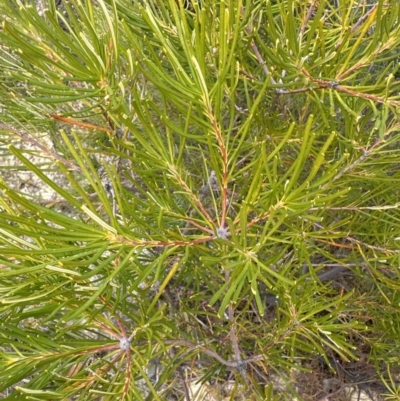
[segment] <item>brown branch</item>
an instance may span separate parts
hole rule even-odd
[[[342,244],[337,243],[333,241],[329,241],[321,239],[316,239],[320,242],[324,242],[337,247],[351,249],[356,249],[354,245],[361,246],[372,250],[379,251],[385,254],[400,254],[400,250],[393,250],[365,243],[365,242],[356,239],[348,235],[343,236],[346,240],[352,244],[352,245]],[[313,222],[313,225],[319,229],[324,230],[329,233],[334,234],[338,233],[332,230],[326,230],[321,224]]]
[[[305,19],[302,24],[300,31],[300,34],[303,35],[307,24],[310,19],[313,12],[315,8],[316,4],[318,0],[313,0],[313,1],[308,11]]]
[[[207,233],[212,234],[214,233],[212,230],[202,226],[194,221],[194,220],[187,218],[183,218],[186,222],[185,228],[182,231],[184,235],[187,235],[190,227],[190,225],[192,225],[198,228],[203,231],[207,232]]]
[[[350,242],[357,245],[360,245],[372,250],[379,251],[386,254],[400,254],[400,250],[387,249],[387,248],[371,245],[364,242],[356,239],[349,236],[347,236],[346,239]]]
[[[305,77],[306,77],[314,83],[319,86],[316,88],[311,88],[311,90],[322,89],[330,89],[347,94],[351,96],[357,97],[383,104],[389,104],[393,106],[400,106],[400,101],[392,100],[382,97],[353,90],[341,85],[337,81],[332,81],[324,80],[312,77],[311,75],[305,68],[301,68],[301,71]]]
[[[114,131],[108,128],[104,127],[102,127],[88,123],[86,123],[68,118],[56,115],[57,114],[50,114],[50,117],[59,121],[72,125],[78,126],[84,128],[90,129],[107,132],[109,133],[113,133]]]
[[[356,91],[345,87],[340,85],[336,85],[331,89],[334,89],[340,92],[345,93],[351,96],[358,97],[369,100],[379,103],[385,104],[389,104],[393,106],[400,106],[400,101],[392,100],[386,98],[373,95]]]

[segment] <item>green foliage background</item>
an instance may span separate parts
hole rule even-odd
[[[284,377],[293,368],[306,371],[309,361],[321,355],[328,364],[333,354],[345,361],[355,359],[366,349],[380,373],[398,365],[400,220],[399,207],[399,21],[400,5],[396,0],[380,1],[240,1],[206,0],[200,2],[104,0],[37,3],[5,0],[0,3],[3,22],[0,32],[0,87],[2,168],[0,227],[0,391],[5,399],[156,400],[185,397],[184,371],[203,381],[234,375],[238,393],[250,399],[273,399],[267,376],[273,370]],[[15,170],[32,172],[57,195],[50,201],[12,185]],[[396,400],[396,385],[387,378],[387,393]],[[326,282],[321,273],[337,268],[341,271]],[[16,166],[6,168],[9,160],[19,160]]]

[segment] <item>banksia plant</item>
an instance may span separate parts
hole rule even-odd
[[[400,4],[396,1],[271,1],[217,0],[192,1],[62,0],[22,1],[10,0],[0,3],[1,144],[0,219],[0,395],[4,400],[143,400],[300,399],[323,399],[325,389],[303,385],[318,368],[344,382],[337,394],[344,397],[348,386],[374,381],[382,398],[399,399],[397,389],[400,237],[399,190],[399,91],[398,64]],[[352,377],[349,371],[354,366],[369,368],[369,376]],[[273,383],[279,376],[286,388],[280,395]]]

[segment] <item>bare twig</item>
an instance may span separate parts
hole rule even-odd
[[[37,140],[33,138],[29,135],[25,133],[19,131],[5,124],[0,123],[0,129],[10,132],[14,134],[24,141],[29,143],[39,149],[47,155],[52,158],[59,161],[73,170],[79,172],[83,172],[80,168],[69,160],[66,159],[59,155],[42,144]]]
[[[251,357],[238,361],[231,361],[223,359],[219,354],[214,351],[207,348],[202,345],[196,344],[190,341],[186,340],[165,340],[164,343],[165,344],[176,346],[185,346],[191,349],[196,349],[200,350],[205,354],[215,359],[224,365],[228,367],[233,368],[239,370],[241,365],[262,360],[264,357],[261,355],[255,355]]]
[[[318,0],[313,0],[313,1],[308,11],[305,19],[302,24],[300,32],[301,35],[303,35],[306,27],[308,23],[315,8],[316,4]]]
[[[379,4],[375,4],[367,13],[361,16],[357,22],[353,25],[351,29],[351,33],[353,33],[359,26],[375,9],[378,5]],[[343,37],[342,39],[338,41],[338,42],[335,46],[335,50],[337,50],[341,45],[343,41]]]
[[[238,364],[238,371],[247,383],[246,368],[246,363],[242,360],[241,356],[237,337],[236,332],[236,326],[234,320],[234,311],[233,307],[231,303],[229,303],[228,308],[228,317],[230,324],[230,336],[234,353],[235,360]],[[227,282],[229,280],[229,273],[227,270],[225,273]]]
[[[351,243],[353,245],[341,244],[336,243],[333,241],[327,241],[322,239],[318,239],[318,241],[323,242],[329,243],[331,245],[343,248],[354,249],[354,248],[353,244],[357,246],[362,246],[369,249],[382,252],[382,253],[387,254],[400,254],[400,250],[394,249],[389,249],[382,247],[372,245],[356,239],[348,235],[344,236],[344,237],[347,241]],[[314,222],[313,224],[320,229],[322,229],[329,233],[333,234],[336,232],[333,230],[326,230],[321,224],[317,223]]]
[[[198,201],[202,204],[205,199],[213,192],[217,185],[219,190],[218,183],[215,172],[211,171],[210,175],[207,181],[207,183],[200,188],[198,197]],[[210,233],[208,234],[212,234],[215,232],[212,230],[202,226],[190,218],[185,218],[186,224],[182,232],[185,235],[187,235],[190,229],[191,225],[195,226],[201,230]],[[190,217],[194,217],[196,213],[196,209],[193,207],[191,207],[189,214]]]
[[[354,167],[361,163],[363,161],[369,156],[369,152],[364,152],[361,156],[348,166],[346,167],[337,174],[334,176],[333,181],[335,181],[341,177],[348,172],[354,169]],[[326,186],[330,184],[325,185]]]
[[[213,220],[206,209],[205,208],[199,198],[195,196],[195,195],[182,178],[179,173],[176,169],[174,165],[169,164],[168,169],[170,173],[186,193],[192,200],[192,201],[198,208],[209,222],[211,224],[213,224]]]
[[[185,396],[185,400],[187,401],[191,401],[191,399],[187,385],[185,378],[181,370],[182,369],[178,369],[177,372],[182,384],[183,391]]]
[[[250,45],[255,55],[258,62],[261,66],[266,76],[269,77],[270,81],[273,85],[278,85],[278,84],[274,79],[271,74],[266,62],[259,51],[257,46],[253,38],[252,38],[250,42]],[[248,24],[246,28],[246,31],[249,36],[252,36],[252,31],[253,29],[252,24]],[[275,89],[277,93],[287,93],[289,92],[285,89],[277,88]],[[242,6],[241,13],[243,17],[245,12]]]

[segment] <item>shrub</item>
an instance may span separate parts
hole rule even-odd
[[[259,400],[274,398],[268,377],[273,371],[289,383],[293,372],[308,372],[317,360],[336,370],[366,353],[386,384],[388,393],[396,400],[395,381],[389,377],[398,362],[399,308],[399,208],[398,95],[399,3],[394,0],[373,2],[305,1],[144,1],[110,0],[33,3],[10,0],[0,4],[4,21],[0,33],[1,55],[2,164],[0,228],[1,354],[0,388],[4,399],[98,400],[195,399],[193,383],[199,380],[210,394],[199,399],[222,399],[222,395],[205,383],[231,384],[230,395]],[[307,394],[307,390],[294,383],[287,391]]]

